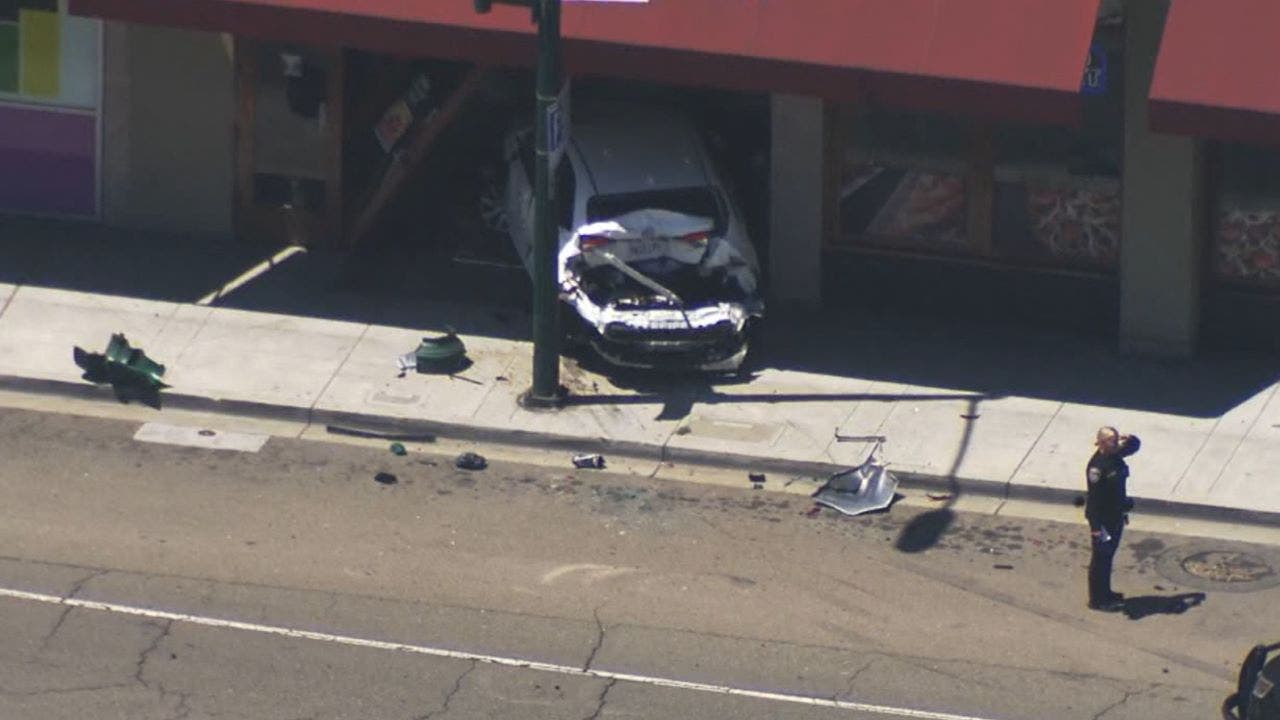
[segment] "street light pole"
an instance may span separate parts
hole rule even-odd
[[[559,128],[552,128],[552,113],[559,101],[561,73],[560,0],[475,0],[476,12],[487,13],[494,2],[532,7],[534,20],[538,26],[538,46],[535,119],[535,152],[533,274],[533,384],[521,397],[521,404],[531,408],[557,408],[564,402],[559,379],[560,339],[558,317],[558,225],[555,210],[555,169],[552,165],[553,153],[562,148],[553,146],[553,141],[560,141]],[[558,124],[562,124],[565,108],[559,108]]]
[[[524,405],[532,407],[557,407],[563,400],[559,380],[560,340],[558,322],[558,224],[555,210],[556,204],[555,169],[552,165],[553,140],[550,114],[559,100],[560,80],[560,0],[534,0],[540,3],[538,11],[538,51],[535,130],[536,168],[534,206],[535,230],[533,258],[533,384],[524,397]]]

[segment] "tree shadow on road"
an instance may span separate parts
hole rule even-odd
[[[1125,598],[1123,612],[1131,620],[1138,620],[1154,615],[1172,615],[1185,613],[1186,611],[1203,603],[1207,596],[1202,592],[1197,592],[1165,596],[1154,595]]]

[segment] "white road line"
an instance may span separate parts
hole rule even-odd
[[[0,587],[0,597],[163,620],[182,622],[201,626],[237,630],[381,650],[398,651],[434,657],[468,661],[575,676],[634,683],[645,685],[860,712],[920,720],[992,720],[987,718],[830,699],[826,698],[763,691],[720,685],[578,667],[425,646],[370,639],[157,610],[77,598],[70,598]]]
[[[153,422],[147,422],[140,426],[133,438],[137,441],[213,449],[221,449],[257,453],[269,439],[269,435],[254,433],[230,432]]]

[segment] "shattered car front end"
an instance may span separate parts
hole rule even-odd
[[[735,239],[718,220],[652,206],[583,225],[561,248],[558,268],[563,300],[576,311],[584,330],[584,338],[599,355],[614,365],[637,368],[693,369],[716,372],[733,372],[741,366],[747,354],[749,329],[762,316],[764,307],[758,291],[758,267],[754,253],[744,239]]]

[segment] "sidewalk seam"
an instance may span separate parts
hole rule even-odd
[[[445,438],[576,452],[603,452],[662,462],[678,462],[812,477],[815,481],[845,468],[841,465],[717,451],[672,448],[667,445],[603,439],[588,441],[575,437],[507,428],[478,427],[462,423],[410,419],[383,415],[324,410],[254,401],[217,399],[171,392],[162,395],[169,407],[223,415],[281,420],[314,424],[349,424],[426,432]],[[1072,504],[1084,494],[1079,491],[1037,486],[1015,486],[1007,481],[955,478],[905,471],[894,471],[905,489],[934,490],[960,487],[960,494]],[[1138,497],[1140,513],[1172,517],[1225,520],[1265,527],[1280,527],[1280,512],[1258,511],[1153,498]],[[0,374],[0,389],[113,403],[118,402],[109,387],[62,380],[49,380]]]
[[[3,306],[0,306],[0,317],[2,317],[9,306],[20,290],[22,289],[23,285],[19,284],[15,284],[13,287],[13,292],[8,295],[5,300]]]
[[[1277,391],[1277,386],[1273,385],[1271,390],[1271,394],[1263,405],[1258,414],[1250,424],[1247,430],[1243,433],[1228,457],[1214,480],[1210,485],[1209,490],[1212,491],[1225,473],[1241,447],[1247,439],[1263,416],[1266,410],[1274,399]]]
[[[1054,412],[1047,421],[1020,461],[1011,473],[1005,483],[1005,493],[1000,504],[993,514],[998,515],[1010,497],[1014,486],[1014,480],[1022,467],[1043,438],[1049,428],[1056,419],[1065,405],[1065,402],[1059,402]]]
[[[1216,420],[1178,478],[1170,489],[1170,497],[1174,494],[1190,472],[1196,461],[1208,445],[1212,440],[1216,432],[1221,425],[1223,419],[1220,415]],[[1231,459],[1234,455],[1234,449],[1232,455],[1227,459],[1219,473],[1219,478]],[[1264,403],[1263,408],[1259,410],[1259,418],[1266,404]],[[1267,401],[1269,404],[1270,398]]]
[[[318,405],[325,397],[329,389],[349,360],[358,346],[372,326],[371,324],[365,324],[360,334],[351,345],[346,354],[314,399],[307,408],[307,424],[311,425]]]

